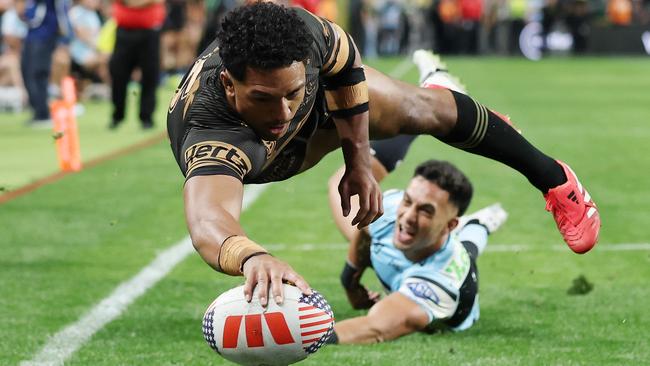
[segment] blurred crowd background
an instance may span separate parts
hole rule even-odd
[[[220,20],[227,11],[243,3],[239,0],[0,0],[1,29],[0,52],[0,110],[5,112],[32,111],[28,126],[51,125],[47,101],[60,97],[60,81],[67,76],[74,76],[80,100],[107,100],[113,103],[113,114],[106,117],[108,128],[117,128],[124,118],[124,99],[130,83],[141,84],[140,119],[144,129],[154,126],[151,114],[156,105],[155,89],[169,78],[184,74],[196,56],[214,39]],[[286,0],[277,2],[304,7],[312,12],[341,24],[352,35],[364,57],[405,55],[420,47],[442,54],[473,55],[497,55],[535,59],[573,54],[650,55],[650,0]]]

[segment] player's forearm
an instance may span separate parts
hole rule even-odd
[[[376,343],[384,341],[382,331],[376,327],[372,325],[368,316],[363,316],[344,320],[336,323],[334,329],[337,335],[339,344],[365,344]]]
[[[366,302],[367,298],[367,292],[365,298],[361,299],[365,301],[358,301],[358,290],[362,287],[360,281],[365,270],[370,264],[370,254],[369,249],[370,241],[370,237],[365,229],[354,233],[349,244],[348,255],[340,277],[342,286],[346,291],[351,304],[355,308],[364,308],[359,305]]]
[[[360,54],[353,42],[352,47],[355,54],[353,63],[337,75],[328,80],[326,90],[327,103],[336,125],[344,155],[345,162],[348,168],[357,164],[370,167],[369,154],[369,134],[368,89],[365,79],[365,74]]]
[[[399,312],[397,308],[394,314],[385,314],[385,318],[383,319],[370,315],[348,319],[336,323],[334,328],[338,338],[339,344],[368,344],[389,341],[411,333],[417,330],[404,323],[397,323],[390,321],[390,317],[396,317]]]
[[[334,326],[338,337],[339,343],[372,343],[392,340],[417,331],[425,327],[429,322],[428,316],[421,307],[410,299],[398,292],[394,292],[382,300],[376,303],[370,310],[368,315],[350,319],[339,322]]]
[[[215,208],[210,216],[188,215],[187,221],[191,239],[194,247],[206,263],[216,270],[220,270],[218,261],[221,246],[226,239],[234,235],[244,235],[244,231],[236,220],[225,210],[221,208]]]
[[[335,119],[335,122],[341,143],[344,158],[347,169],[358,167],[370,168],[369,134],[368,129],[369,123],[368,119],[369,113],[365,112],[343,119]]]
[[[371,238],[366,228],[362,230],[357,230],[354,234],[349,244],[347,261],[356,268],[361,271],[370,265],[370,250]]]
[[[220,256],[223,260],[222,244],[230,237],[236,236],[245,236],[244,231],[239,223],[243,193],[243,185],[237,178],[223,175],[206,175],[190,177],[184,186],[185,217],[193,244],[204,260],[216,270],[223,270],[223,263],[219,263]],[[238,268],[235,264],[236,269],[235,274],[239,274]]]

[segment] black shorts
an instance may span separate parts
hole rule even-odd
[[[381,140],[372,140],[370,143],[371,152],[380,162],[384,166],[388,172],[392,172],[403,160],[409,149],[411,144],[418,135],[400,135],[392,138]]]

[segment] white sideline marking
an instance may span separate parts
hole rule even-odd
[[[263,245],[270,251],[280,251],[284,250],[291,251],[337,250],[342,250],[347,249],[348,245],[344,243],[324,243],[320,244],[314,243],[294,244],[276,243],[274,244]],[[533,251],[553,251],[570,252],[570,249],[565,245],[534,246],[523,244],[488,244],[486,248],[486,252],[510,252]],[[625,251],[650,251],[650,243],[608,243],[604,244],[600,243],[593,249],[595,252],[606,251],[614,252]]]
[[[129,280],[121,284],[106,298],[96,305],[87,313],[74,323],[69,325],[51,337],[41,350],[31,360],[21,362],[20,366],[37,365],[63,365],[65,361],[95,334],[107,324],[120,316],[128,307],[132,303],[163,278],[178,264],[194,251],[190,238],[186,238],[162,252],[136,275]],[[246,210],[260,195],[269,186],[268,185],[250,185],[246,187],[242,207],[242,211]]]

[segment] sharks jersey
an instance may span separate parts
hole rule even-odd
[[[371,245],[370,255],[372,266],[378,278],[388,292],[398,291],[419,304],[429,317],[431,329],[441,329],[463,330],[469,328],[479,317],[478,284],[478,274],[475,262],[458,237],[463,235],[465,228],[456,236],[450,236],[440,249],[430,256],[419,262],[412,262],[404,256],[403,252],[396,248],[393,243],[393,237],[398,207],[403,197],[403,191],[392,190],[384,193],[384,215],[369,226]],[[468,225],[466,230],[472,230],[474,225]]]

